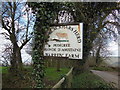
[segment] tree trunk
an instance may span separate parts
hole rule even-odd
[[[84,65],[81,60],[75,60],[75,62],[73,72],[74,75],[78,75],[84,71],[83,65]]]
[[[13,46],[13,51],[11,61],[11,68],[9,69],[13,72],[16,72],[17,74],[17,72],[22,70],[22,61],[20,49],[18,45],[16,44],[18,43],[14,43]]]
[[[12,51],[12,57],[11,57],[11,68],[10,68],[10,71],[12,71],[12,72],[16,72],[16,73],[22,70],[22,58],[21,58],[21,49],[19,47],[17,43],[17,39],[16,39],[16,36],[14,31],[16,30],[13,28],[12,32],[13,31],[13,33],[12,34],[10,34],[10,39],[13,46],[12,48],[13,48],[13,51]],[[12,25],[14,25],[14,23]],[[13,26],[14,27],[14,26]]]
[[[101,44],[100,44],[96,53],[96,64],[98,65],[100,61],[99,62],[100,58],[100,54]]]
[[[89,68],[88,62],[87,61],[88,57],[88,53],[87,56],[85,53],[86,57],[84,56],[82,60],[75,60],[75,66],[74,64],[73,74],[75,75],[79,75],[80,73],[84,73],[83,72],[88,70]]]

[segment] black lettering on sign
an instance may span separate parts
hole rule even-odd
[[[56,48],[46,48],[43,50],[48,51],[56,51]]]
[[[59,47],[57,51],[60,51],[60,49]]]
[[[75,54],[75,57],[79,58],[79,54]]]
[[[50,56],[50,54],[49,53],[45,53],[45,56]]]
[[[70,47],[70,44],[53,44],[53,47]]]

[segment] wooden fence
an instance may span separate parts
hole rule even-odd
[[[71,88],[72,86],[73,72],[72,74],[73,70],[73,66],[68,73],[55,85],[53,86],[52,90],[56,89],[57,88]]]
[[[53,57],[55,58],[50,57],[49,58],[45,58],[45,66],[48,67],[57,67],[58,63],[60,64],[60,68],[68,68],[66,67],[70,68],[74,66],[75,60],[70,60],[67,58],[63,58]]]

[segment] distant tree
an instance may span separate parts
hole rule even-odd
[[[81,64],[83,66],[86,62],[87,59],[89,55],[91,50],[92,50],[94,41],[97,37],[100,32],[103,31],[104,31],[105,34],[105,31],[110,33],[108,33],[109,36],[111,31],[109,29],[103,30],[105,28],[107,24],[111,23],[107,21],[105,21],[108,16],[109,15],[114,11],[119,11],[120,9],[119,3],[115,2],[86,2],[84,3],[74,3],[74,8],[75,6],[74,12],[72,14],[74,18],[74,21],[77,22],[82,22],[84,23],[83,32],[83,39],[84,37],[83,44],[83,59],[78,61],[76,65],[76,69],[79,69]],[[114,23],[119,24],[118,20],[116,23],[116,21],[114,22],[110,22],[112,23]],[[83,71],[86,68],[82,68]]]
[[[106,59],[106,58],[110,53],[111,55],[110,51],[107,50],[108,44],[112,41],[113,41],[117,42],[120,30],[119,31],[120,24],[119,19],[120,21],[119,12],[119,8],[118,10],[114,10],[107,16],[105,20],[103,20],[103,23],[106,23],[102,30],[101,30],[96,38],[93,42],[93,50],[96,51],[96,63],[98,63],[98,65],[101,59],[98,58],[102,57],[102,59]]]
[[[10,64],[12,52],[12,45],[8,44],[5,44],[5,48],[3,52],[2,53],[2,57],[0,61],[2,62],[2,65],[7,66],[11,65]]]
[[[10,61],[11,66],[10,70],[14,71],[12,72],[17,72],[17,71],[22,69],[22,65],[21,50],[27,43],[28,42],[29,42],[32,36],[32,28],[34,23],[32,22],[35,20],[34,16],[31,12],[31,10],[27,5],[25,2],[18,2],[17,0],[14,2],[3,2],[2,5],[2,28],[3,28],[9,33],[2,33],[2,34],[7,36],[6,40],[7,39],[9,39],[11,41],[12,45],[12,50],[13,48],[11,59],[11,63]]]

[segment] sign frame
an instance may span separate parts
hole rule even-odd
[[[75,26],[79,25],[77,26],[81,28],[79,29],[80,41],[81,39],[80,44],[81,45],[80,48],[81,49],[80,52],[82,52],[78,55],[80,55],[80,58],[71,58],[67,56],[65,57],[66,56],[62,57],[61,55],[62,58],[77,59],[83,59],[83,23],[77,23],[79,22],[75,23],[64,23],[56,24],[52,24],[51,27],[62,27],[60,28],[64,27],[77,25]],[[45,50],[47,49],[44,50],[44,56],[47,57],[61,57],[59,56],[49,55],[45,55],[45,52],[48,52],[46,51]],[[59,35],[60,34],[61,36],[64,37],[67,35],[64,33],[61,34],[60,33],[57,33]],[[57,28],[55,29],[59,31],[59,28]],[[55,30],[52,32],[53,33]],[[79,40],[78,37],[77,39]],[[49,40],[48,42],[50,42]],[[67,27],[67,29],[68,29],[68,28]],[[50,35],[51,35],[51,34],[50,33]],[[60,41],[60,40],[59,39],[59,41]],[[62,42],[63,42],[63,41],[62,40]],[[56,50],[56,52],[57,52],[57,51]]]

